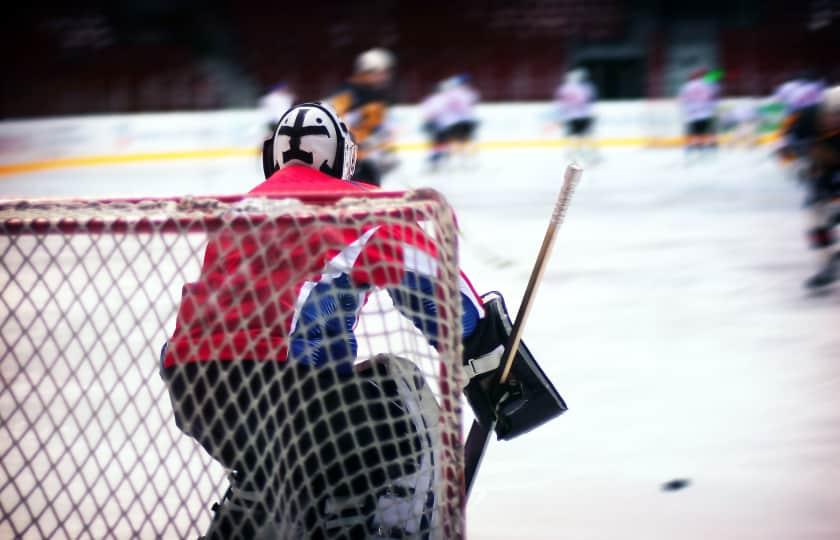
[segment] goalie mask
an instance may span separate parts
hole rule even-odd
[[[347,126],[329,105],[319,102],[302,103],[292,108],[283,115],[275,128],[273,137],[265,141],[263,149],[263,167],[266,178],[282,168],[291,165],[304,165],[318,170],[331,176],[347,180],[352,177],[356,162],[356,145]]]

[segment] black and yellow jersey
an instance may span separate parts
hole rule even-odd
[[[359,147],[361,159],[365,153],[368,140],[381,129],[385,121],[388,108],[391,104],[391,99],[387,90],[372,87],[348,81],[326,100],[347,123]]]

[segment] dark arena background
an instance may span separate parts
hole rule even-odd
[[[549,99],[566,70],[573,65],[587,66],[603,100],[672,97],[689,71],[703,66],[724,69],[724,94],[734,96],[763,95],[806,68],[832,81],[838,78],[836,1],[810,0],[801,2],[744,0],[695,2],[592,0],[474,1],[363,2],[323,1],[304,2],[153,0],[145,2],[50,2],[17,6],[15,14],[4,18],[2,39],[8,52],[0,108],[1,117],[12,118],[69,114],[211,109],[250,106],[270,86],[283,80],[300,96],[310,99],[327,95],[350,71],[356,54],[373,46],[389,47],[398,59],[395,99],[400,103],[415,103],[430,92],[437,81],[456,72],[469,73],[485,101],[521,101]]]

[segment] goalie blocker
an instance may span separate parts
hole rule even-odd
[[[489,428],[495,420],[495,430],[499,440],[513,439],[543,424],[567,410],[566,404],[524,343],[520,341],[508,380],[499,383],[498,368],[504,352],[504,344],[509,343],[513,325],[502,296],[496,291],[482,296],[486,313],[475,332],[464,341],[464,364],[470,380],[463,391],[481,427]]]

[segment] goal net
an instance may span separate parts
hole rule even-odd
[[[451,210],[436,192],[425,190],[400,194],[387,193],[101,201],[0,201],[0,538],[243,538],[258,534],[278,538],[333,538],[376,537],[461,538],[464,534],[460,392],[462,387],[459,289],[455,226]]]

